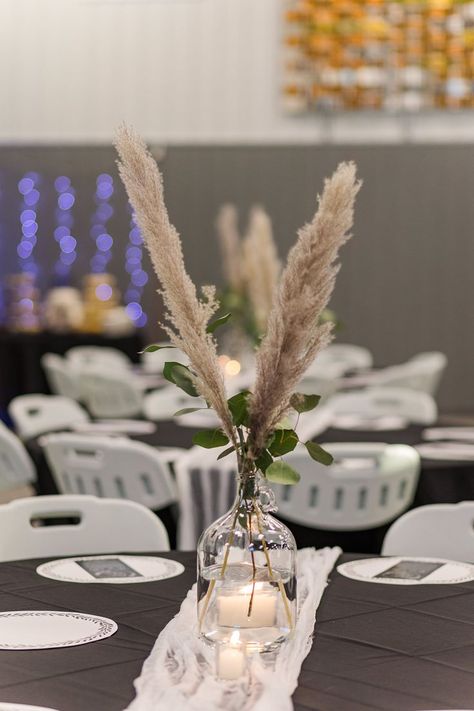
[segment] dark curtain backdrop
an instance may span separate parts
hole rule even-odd
[[[405,145],[389,146],[169,147],[161,163],[166,183],[166,198],[171,217],[183,237],[185,255],[191,274],[198,283],[221,282],[214,226],[216,211],[225,200],[237,203],[244,230],[248,208],[255,202],[261,202],[271,214],[280,251],[285,256],[299,226],[311,217],[323,180],[341,160],[355,159],[364,182],[357,206],[354,239],[344,248],[342,269],[332,304],[345,325],[338,339],[369,346],[379,364],[395,363],[423,350],[440,349],[449,356],[449,366],[439,398],[444,411],[474,412],[473,354],[474,350],[473,308],[474,224],[474,145]],[[114,240],[110,270],[116,274],[124,291],[130,279],[124,268],[129,226],[125,195],[119,186],[111,147],[8,147],[0,147],[0,267],[2,275],[18,268],[16,249],[20,236],[18,180],[28,171],[37,171],[42,177],[38,215],[38,242],[34,253],[41,268],[40,280],[43,288],[50,286],[59,248],[53,237],[55,201],[54,179],[61,174],[70,177],[76,193],[73,234],[78,241],[78,256],[72,272],[73,282],[79,283],[96,248],[89,234],[96,177],[104,171],[113,174],[117,188],[111,201],[115,211],[107,227]],[[156,337],[161,308],[155,293],[156,279],[151,275],[143,295],[143,306],[148,315],[148,337]],[[151,269],[147,256],[143,267]]]

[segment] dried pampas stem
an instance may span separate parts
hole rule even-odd
[[[198,298],[195,285],[185,269],[181,242],[178,232],[171,223],[164,203],[162,177],[156,164],[141,138],[124,124],[118,131],[115,144],[120,158],[118,163],[119,171],[135,213],[137,223],[141,230],[155,270],[161,285],[161,291],[167,311],[166,316],[168,323],[163,326],[173,344],[187,354],[194,372],[196,389],[215,411],[221,420],[223,428],[233,444],[237,442],[227,401],[223,376],[218,362],[215,341],[206,330],[209,320],[219,310],[214,287],[210,286],[202,288],[203,298]]]
[[[339,249],[347,240],[352,226],[354,201],[361,184],[356,178],[356,169],[354,163],[341,163],[330,179],[326,180],[318,209],[312,221],[300,230],[296,244],[290,251],[268,321],[267,332],[257,353],[257,377],[250,408],[250,449],[254,457],[264,447],[268,437],[289,407],[289,400],[305,371],[314,359],[319,350],[325,347],[331,339],[332,323],[318,324],[319,317],[328,302],[334,287],[338,266],[335,262]]]
[[[266,331],[268,318],[271,310],[281,268],[274,239],[270,218],[263,208],[259,206],[254,206],[251,211],[248,232],[242,244],[243,273],[258,332],[263,335]]]
[[[238,229],[238,216],[236,207],[231,204],[225,204],[220,209],[216,221],[216,226],[222,259],[224,274],[227,283],[235,292],[240,292],[243,287],[243,277],[241,267],[241,256],[240,235]]]

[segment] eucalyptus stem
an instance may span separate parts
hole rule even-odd
[[[230,548],[233,543],[238,515],[238,508],[234,517],[229,537],[229,539],[226,544],[226,549],[223,562],[220,573],[221,580],[223,579],[227,568],[230,551]],[[215,586],[216,580],[214,577],[210,582],[209,587],[203,602],[203,606],[199,618],[199,630],[201,631],[202,626],[209,604],[211,596]]]
[[[256,511],[257,525],[261,538],[262,545],[270,577],[272,581],[277,582],[278,586],[283,602],[290,630],[294,628],[293,620],[289,603],[284,586],[281,580],[276,580],[274,574],[271,564],[270,558],[266,541],[264,537],[258,509],[256,506]]]

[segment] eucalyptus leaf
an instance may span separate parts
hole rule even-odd
[[[287,485],[293,485],[299,482],[301,476],[293,468],[283,461],[275,461],[266,469],[266,479],[275,483]]]
[[[218,429],[212,430],[204,430],[195,434],[192,439],[193,443],[205,448],[212,448],[224,446],[229,443],[229,439],[222,430]]]
[[[333,463],[333,456],[316,443],[311,441],[308,441],[304,443],[307,450],[312,459],[322,464],[327,466]]]
[[[255,461],[257,468],[265,474],[268,468],[273,462],[273,458],[267,449],[264,449],[259,456]]]
[[[281,429],[275,431],[273,440],[268,448],[269,451],[272,456],[280,456],[288,453],[294,450],[299,441],[298,437],[295,431],[291,429]]]
[[[162,345],[158,344],[151,344],[144,348],[144,350],[140,352],[140,354],[147,353],[151,353],[164,349],[173,349],[177,347],[175,345],[169,344]]]
[[[234,446],[232,446],[221,452],[217,458],[217,460],[220,460],[227,456],[233,452],[235,452],[235,450]]]
[[[194,413],[194,412],[202,410],[206,410],[209,408],[201,407],[194,408],[190,407],[192,408],[186,408],[178,410],[180,411],[175,412],[173,416],[176,417],[182,416],[182,415]]]
[[[232,315],[230,312],[216,319],[207,325],[206,332],[209,333],[214,333],[216,329],[228,322]]]
[[[163,376],[168,380],[180,388],[189,395],[197,398],[199,395],[196,389],[193,381],[191,372],[188,367],[176,362],[166,362],[163,369]]]
[[[297,412],[301,414],[313,410],[319,403],[322,397],[318,395],[308,395],[301,393],[294,393],[290,400],[290,404],[293,409]]]
[[[248,391],[242,391],[229,399],[227,402],[232,415],[233,423],[237,428],[248,423],[248,397],[251,393]]]

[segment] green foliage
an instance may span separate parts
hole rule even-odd
[[[204,430],[195,434],[192,439],[193,443],[200,446],[208,449],[223,446],[229,443],[229,439],[221,429],[215,429],[213,430]]]
[[[222,459],[224,458],[233,452],[235,452],[235,450],[234,446],[232,446],[221,452],[217,458],[217,461]]]
[[[144,350],[140,352],[140,354],[147,353],[151,353],[164,349],[172,349],[176,348],[174,345],[170,344],[158,345],[160,344],[151,344],[144,348]]]
[[[166,379],[180,388],[189,395],[195,397],[200,396],[195,387],[190,369],[182,364],[175,362],[166,362],[163,370],[163,374]]]
[[[178,410],[180,411],[175,412],[173,416],[178,417],[187,414],[193,413],[197,411],[209,409],[204,407],[192,408],[193,407],[189,408],[186,408]]]
[[[273,462],[273,458],[267,449],[263,449],[259,456],[255,461],[257,468],[264,474],[266,474],[267,469]]]
[[[295,431],[291,429],[280,429],[275,431],[274,436],[272,441],[268,448],[268,450],[272,456],[280,456],[288,453],[294,450],[299,440]]]
[[[283,461],[275,461],[266,469],[266,479],[275,483],[287,485],[293,485],[299,482],[301,476],[293,468]]]
[[[301,393],[294,393],[290,400],[290,404],[293,409],[297,412],[301,414],[302,413],[308,412],[316,408],[320,401],[321,396],[317,395],[308,395]]]
[[[312,459],[326,466],[332,464],[333,460],[332,455],[316,443],[311,441],[306,441],[308,442],[304,443],[306,448]]]
[[[244,426],[248,426],[248,398],[251,393],[248,391],[242,391],[229,399],[227,402],[232,415],[233,423],[236,427]]]
[[[220,317],[209,323],[206,329],[206,333],[214,333],[216,329],[223,325],[227,323],[232,316],[233,315],[229,312],[224,315]]]

